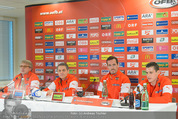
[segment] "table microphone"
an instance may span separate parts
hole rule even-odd
[[[127,103],[127,100],[130,95],[127,96],[123,98],[125,99],[120,101],[123,102],[121,101],[125,101],[125,103],[121,103],[121,106],[129,106],[129,103]]]
[[[95,78],[94,81],[89,85],[87,89],[85,89],[85,91],[78,91],[77,94],[78,97],[83,97],[84,92],[89,88],[90,86],[91,88],[91,86],[96,80]]]
[[[40,89],[39,87],[40,91],[41,91],[47,87],[45,86],[44,86],[47,82],[51,80],[50,77],[41,87],[40,85]]]
[[[6,86],[1,89],[0,88],[0,92],[4,92],[4,89],[11,85],[15,83],[15,82],[18,78],[16,78],[15,81],[14,81],[13,81]]]

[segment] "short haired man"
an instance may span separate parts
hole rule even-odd
[[[23,90],[26,90],[26,94],[29,94],[31,89],[35,88],[39,88],[39,79],[37,75],[31,72],[33,68],[32,62],[28,60],[22,60],[20,66],[20,74],[16,75],[14,78],[9,84],[10,84],[12,85],[8,85],[4,90],[4,92],[7,92],[8,90],[17,89],[21,89],[22,85],[23,84]],[[22,82],[22,77],[24,80],[24,84]]]
[[[154,62],[151,62],[146,65],[146,74],[147,78],[142,81],[137,85],[140,86],[140,90],[142,91],[143,87],[143,83],[147,83],[147,89],[149,97],[149,102],[152,103],[167,103],[172,101],[172,84],[169,78],[160,75],[160,72],[158,64]],[[136,88],[135,91],[136,93]]]
[[[108,92],[108,98],[117,99],[119,98],[119,92],[124,93],[124,97],[125,96],[129,95],[130,86],[131,84],[129,78],[124,74],[118,70],[118,65],[119,67],[118,60],[116,57],[112,56],[111,56],[109,57],[108,57],[106,61],[107,67],[109,69],[109,73],[103,77],[102,78],[100,81],[98,89],[97,94],[98,95],[101,97],[102,96],[103,80],[106,80],[107,84]]]
[[[48,86],[49,87],[43,90],[46,91],[47,91],[47,95],[51,95],[53,91],[54,93],[54,91],[57,92],[65,92],[65,96],[72,96],[73,91],[77,89],[78,85],[78,81],[76,77],[73,75],[69,74],[69,69],[67,64],[65,63],[60,63],[57,67],[58,76],[60,76]]]
[[[7,95],[4,100],[4,110],[3,110],[1,115],[0,115],[2,119],[14,119],[13,114],[13,108],[18,105],[21,104],[21,100],[19,100],[13,99],[13,95],[11,94],[9,95]]]

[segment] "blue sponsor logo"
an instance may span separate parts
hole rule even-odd
[[[123,62],[119,62],[119,67],[125,67],[125,63]]]
[[[114,47],[114,52],[124,52],[124,50],[125,52],[124,47]]]
[[[157,29],[156,32],[156,34],[168,34],[168,29]]]
[[[124,39],[115,39],[114,42],[114,44],[124,44]]]
[[[45,65],[46,63],[46,67],[53,67],[54,66],[53,62],[46,62]]]
[[[57,48],[55,49],[56,53],[64,53],[64,48]]]
[[[88,55],[78,55],[78,59],[81,60],[88,60]]]
[[[130,78],[131,83],[138,83],[138,78]]]
[[[156,59],[168,59],[168,54],[156,54]]]
[[[78,36],[78,38],[88,38],[88,33],[79,33]]]
[[[105,74],[109,73],[109,70],[103,70],[102,69],[101,74],[107,75]]]
[[[99,55],[90,55],[90,60],[99,60]]]
[[[172,59],[178,59],[178,54],[171,54]]]
[[[146,51],[144,52],[150,51],[154,51],[154,50],[153,46],[142,46],[142,51]]]
[[[88,26],[78,26],[78,31],[87,31],[88,30]]]
[[[54,49],[45,49],[45,53],[54,53]]]
[[[138,20],[138,15],[127,15],[127,20]]]
[[[127,52],[138,52],[138,46],[134,46],[132,47],[127,47]]]
[[[45,42],[45,46],[54,46],[54,43],[52,42]]]
[[[156,21],[156,26],[168,26],[168,21]]]

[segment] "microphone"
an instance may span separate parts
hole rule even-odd
[[[15,82],[18,78],[16,78],[15,81],[11,81],[10,83],[1,89],[0,88],[0,92],[4,92],[4,89],[11,85],[15,83]]]
[[[47,87],[45,86],[44,86],[47,82],[51,80],[50,77],[41,87],[40,85],[40,89],[39,87],[40,91],[41,91]]]
[[[86,88],[85,91],[79,91],[77,93],[78,98],[79,97],[83,97],[84,92],[86,92],[86,90],[88,90],[91,86],[96,80],[95,78],[94,81],[89,85],[87,89]]]
[[[121,101],[125,101],[125,103],[121,103],[121,106],[129,106],[129,103],[127,103],[127,100],[130,95],[127,96],[123,98],[125,99],[120,101],[123,102]]]

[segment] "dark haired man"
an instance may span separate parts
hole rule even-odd
[[[164,76],[160,76],[160,72],[158,64],[154,62],[151,62],[146,65],[146,74],[147,78],[142,81],[137,85],[140,86],[140,90],[142,91],[143,87],[143,83],[147,83],[147,89],[149,97],[149,102],[152,103],[167,103],[172,101],[172,85],[170,79]],[[135,90],[136,92],[136,89]]]
[[[69,69],[67,64],[65,63],[61,63],[57,66],[57,70],[59,78],[58,78],[49,85],[48,88],[44,89],[44,91],[47,91],[47,95],[51,95],[53,91],[54,93],[54,91],[57,92],[65,92],[65,96],[72,96],[73,91],[76,90],[77,86],[78,88],[78,81],[76,77],[70,74],[69,73]]]
[[[131,83],[130,82],[129,78],[124,74],[118,70],[118,65],[119,67],[118,60],[116,57],[112,56],[111,56],[109,57],[108,57],[106,61],[107,67],[109,69],[109,73],[103,77],[102,78],[100,81],[97,93],[100,97],[100,99],[102,95],[103,81],[104,80],[106,80],[107,84],[108,92],[108,98],[117,99],[119,98],[119,92],[124,93],[124,96],[127,96],[129,93]]]
[[[13,95],[11,94],[9,95],[7,95],[4,100],[4,110],[3,110],[1,115],[0,115],[2,119],[14,119],[13,114],[13,108],[18,105],[21,104],[21,100],[19,100],[13,99]]]

